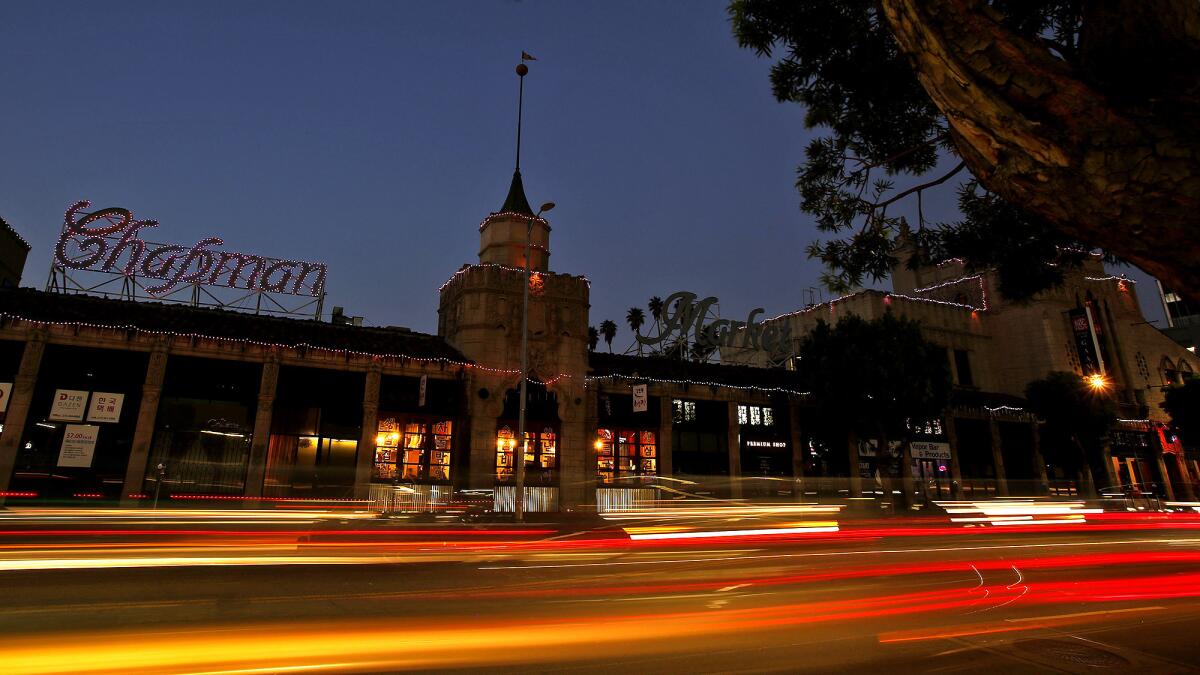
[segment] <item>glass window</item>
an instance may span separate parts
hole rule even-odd
[[[673,419],[674,423],[691,422],[696,421],[696,403],[693,401],[687,401],[676,399],[672,400]]]
[[[748,406],[744,405],[738,405],[738,421],[739,425],[745,425],[749,423]]]
[[[764,426],[774,426],[773,410],[769,407],[763,407],[762,410],[762,422]]]
[[[750,414],[750,424],[754,426],[758,426],[762,425],[761,407],[756,406],[751,406],[749,410]]]
[[[656,433],[652,431],[598,429],[595,444],[597,452],[597,476],[602,483],[608,483],[621,478],[637,476],[657,475],[657,452]]]
[[[544,427],[540,433],[535,431],[526,431],[525,436],[526,441],[524,454],[527,482],[552,482],[556,480],[557,460],[557,433],[552,427]],[[509,426],[504,425],[497,432],[497,454],[496,479],[504,481],[513,479],[513,469],[512,460],[516,444],[516,435]]]

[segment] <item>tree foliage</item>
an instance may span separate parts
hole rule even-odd
[[[808,254],[826,264],[825,283],[838,290],[883,278],[893,268],[898,240],[910,230],[917,252],[912,264],[958,256],[972,269],[998,268],[1004,294],[1019,299],[1058,283],[1079,258],[1072,249],[1095,248],[1137,264],[1187,294],[1200,287],[1198,222],[1200,202],[1200,107],[1200,4],[1192,0],[990,0],[733,0],[729,10],[738,44],[776,60],[770,81],[777,100],[803,104],[806,125],[826,132],[807,146],[797,181],[802,207],[831,238],[811,244]],[[958,189],[961,218],[948,224],[925,221],[923,203],[927,191]],[[901,202],[916,201],[916,223],[896,215]]]
[[[1179,431],[1184,442],[1190,446],[1200,445],[1200,378],[1191,377],[1184,384],[1167,388],[1165,392],[1165,401],[1160,405],[1170,416],[1173,424]]]
[[[1116,422],[1116,405],[1111,395],[1105,392],[1094,392],[1078,374],[1066,372],[1052,372],[1047,377],[1028,383],[1025,393],[1030,410],[1045,422],[1042,437],[1043,454],[1048,461],[1059,466],[1078,468],[1098,451],[1101,441]]]
[[[879,438],[881,432],[890,440],[906,438],[909,421],[926,421],[940,417],[949,400],[951,381],[944,349],[925,340],[917,323],[888,313],[879,319],[870,321],[854,315],[844,317],[834,326],[822,321],[802,340],[799,350],[798,372],[802,387],[810,393],[817,408],[815,417],[826,430],[827,442],[836,443],[834,436],[851,431],[864,438]]]

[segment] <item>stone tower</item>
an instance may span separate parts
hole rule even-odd
[[[550,222],[532,213],[518,169],[502,207],[485,218],[480,225],[479,264],[464,265],[440,289],[439,334],[478,365],[468,384],[471,426],[469,433],[471,486],[483,488],[494,485],[497,425],[501,422],[505,398],[519,383],[526,229],[531,230],[529,317],[529,373],[532,383],[542,383],[557,400],[557,420],[531,420],[531,424],[557,426],[559,437],[558,464],[561,509],[582,502],[587,442],[584,431],[584,380],[588,365],[587,336],[590,282],[584,277],[548,271]]]

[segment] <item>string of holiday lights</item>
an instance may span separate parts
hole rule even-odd
[[[649,382],[690,386],[705,386],[746,391],[753,391],[765,393],[783,393],[801,396],[808,396],[812,392],[804,392],[778,387],[761,387],[749,385],[735,385],[706,381],[684,380],[664,378],[657,378],[616,374],[599,376],[589,376],[584,378],[585,389],[592,382],[603,380],[624,380],[640,382]]]
[[[1136,280],[1129,278],[1124,275],[1108,275],[1110,276],[1098,277],[1082,277],[1087,281],[1100,282],[1111,281],[1115,281],[1127,283],[1132,283],[1137,284]]]
[[[540,217],[509,211],[505,211],[490,214],[482,220],[478,230],[482,231],[491,221],[506,218],[512,218],[536,222],[544,225],[550,230],[549,222],[545,219]]]
[[[31,249],[30,243],[6,221],[2,218],[0,218],[0,223],[3,223],[7,230],[14,236],[24,245],[26,249]]]
[[[833,313],[836,304],[858,296],[875,292],[883,294],[885,303],[890,304],[889,298],[897,298],[912,301],[953,307],[973,311],[987,311],[989,307],[985,288],[980,278],[982,301],[982,306],[978,306],[962,303],[882,291],[866,290],[850,293],[822,303],[772,317],[763,321],[764,324],[789,317],[802,315],[828,307],[829,313]],[[963,281],[959,279],[954,282]]]
[[[208,335],[191,332],[181,332],[147,329],[130,324],[118,325],[83,322],[48,321],[28,318],[5,312],[0,312],[0,318],[16,322],[25,322],[37,325],[117,331],[132,331],[147,334],[175,338],[196,339],[230,343],[253,345],[267,348],[312,351],[339,355],[441,364],[506,376],[520,375],[520,368],[496,368],[470,362],[440,357],[424,357],[398,353],[383,353],[317,346],[306,343],[275,343],[242,338]],[[556,381],[574,376],[566,373],[559,373],[549,380]]]
[[[457,271],[445,282],[438,289],[439,293],[443,291],[452,283],[462,275],[481,268],[495,268],[507,272],[511,272],[525,274],[525,269],[521,267],[516,267],[495,263],[482,263],[471,265],[465,265]],[[548,274],[557,277],[563,277],[581,280],[590,288],[590,281],[586,276],[580,275],[571,275],[559,274],[551,272],[540,273],[541,274]]]
[[[1027,410],[1022,407],[1003,405],[992,407],[984,405],[984,409],[991,413],[1006,411],[1017,412],[1024,412]]]

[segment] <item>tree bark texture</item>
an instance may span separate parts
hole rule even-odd
[[[1160,278],[1165,284],[1193,299],[1200,299],[1200,143],[1194,55],[1200,54],[1200,4],[1192,0],[1148,0],[1088,3],[1081,42],[1082,68],[1092,63],[1109,77],[1092,77],[1056,57],[1045,48],[1011,32],[980,0],[880,0],[882,10],[901,49],[910,57],[923,88],[946,117],[958,152],[983,186],[1083,242],[1100,247]],[[1125,36],[1111,45],[1114,53],[1140,54],[1147,79],[1166,86],[1159,96],[1143,91],[1130,98],[1129,76],[1117,71],[1100,41]],[[1145,31],[1159,30],[1159,63],[1147,63]],[[1188,61],[1168,63],[1163,45]],[[1125,27],[1143,34],[1131,43]],[[1189,71],[1193,86],[1178,86]]]

